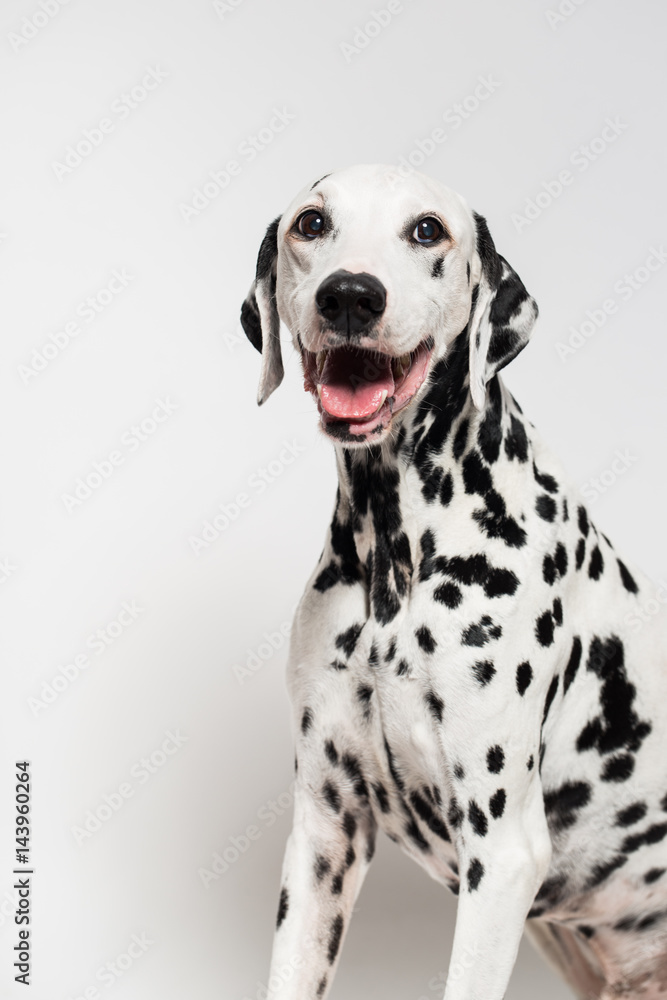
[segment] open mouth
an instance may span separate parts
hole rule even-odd
[[[413,351],[397,357],[379,352],[351,347],[325,349],[315,353],[302,348],[302,360],[304,371],[304,388],[312,394],[316,400],[324,430],[336,437],[362,439],[370,435],[381,434],[389,425],[393,416],[408,404],[426,379],[430,359],[433,349],[433,339],[429,337],[418,345]]]

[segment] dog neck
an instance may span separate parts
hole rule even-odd
[[[361,449],[335,444],[339,483],[336,505],[330,529],[329,561],[315,583],[318,589],[325,589],[337,582],[350,584],[358,580],[367,587],[373,613],[385,625],[395,617],[409,592],[417,559],[427,556],[428,543],[425,534],[434,523],[446,526],[455,488],[484,497],[487,534],[506,534],[508,544],[521,544],[522,527],[497,506],[505,504],[493,489],[487,463],[518,460],[527,462],[529,443],[522,423],[506,411],[521,412],[496,375],[488,382],[485,406],[478,412],[469,393],[467,334],[465,330],[452,344],[445,359],[437,363],[424,397],[400,419],[395,435],[380,444]],[[502,449],[504,423],[506,427]]]

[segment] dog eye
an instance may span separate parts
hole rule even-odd
[[[413,233],[413,239],[422,244],[430,244],[439,240],[444,234],[444,229],[438,220],[432,217],[426,217],[418,223]]]
[[[301,215],[296,223],[296,227],[301,234],[311,239],[321,235],[325,227],[323,215],[316,211],[310,210]]]

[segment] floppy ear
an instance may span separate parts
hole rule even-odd
[[[278,249],[277,234],[281,217],[277,217],[268,227],[259,249],[256,268],[256,275],[241,310],[241,324],[249,340],[262,355],[262,362],[257,401],[259,405],[265,402],[282,381],[284,373],[280,341],[280,324],[276,301],[276,277]]]
[[[485,404],[487,382],[519,353],[528,341],[538,314],[537,303],[527,292],[521,280],[504,258],[497,253],[485,219],[474,211],[477,236],[477,247],[473,270],[479,282],[473,293],[473,302],[469,324],[470,364],[470,389],[474,405],[481,410]]]

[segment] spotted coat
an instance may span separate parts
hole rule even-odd
[[[294,715],[297,779],[295,818],[283,869],[273,970],[297,953],[305,958],[297,979],[277,985],[270,997],[283,1000],[326,996],[355,901],[381,830],[459,898],[452,964],[469,948],[478,957],[465,976],[447,981],[446,1000],[502,1000],[526,919],[531,938],[578,995],[667,997],[667,676],[663,619],[641,613],[655,591],[648,579],[614,550],[496,372],[491,369],[479,407],[471,388],[472,314],[433,366],[425,388],[379,441],[359,449],[343,438],[335,443],[339,488],[323,551],[299,605],[292,634],[287,679]],[[496,267],[495,302],[512,293],[514,317],[528,295],[509,265],[491,255],[487,226],[476,216],[477,250],[487,271]],[[497,334],[511,335],[509,320],[493,329],[488,354],[502,353]]]

